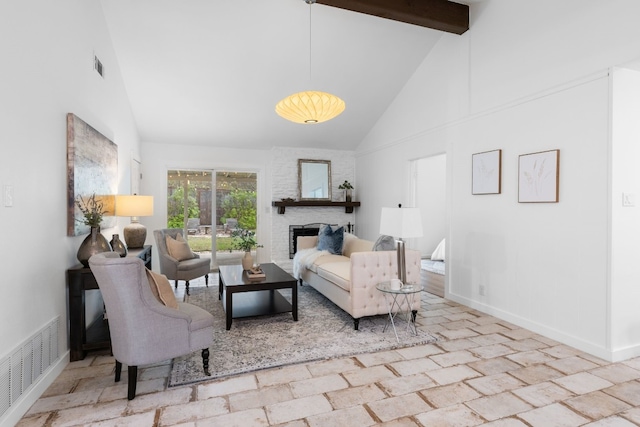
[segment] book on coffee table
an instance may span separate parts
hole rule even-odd
[[[259,267],[254,267],[246,272],[249,279],[261,279],[266,278],[266,275],[260,267],[258,266]]]

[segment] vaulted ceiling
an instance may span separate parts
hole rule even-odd
[[[273,146],[318,147],[333,149],[355,149],[371,129],[445,31],[460,34],[468,27],[468,8],[445,0],[318,0],[317,4],[307,5],[304,0],[133,0],[102,0],[102,5],[119,64],[104,64],[107,79],[110,67],[119,66],[141,138],[144,142],[204,145],[241,148],[269,148]],[[347,103],[345,113],[330,121],[314,125],[289,123],[274,112],[275,103],[286,96],[302,90],[323,90],[339,96]]]

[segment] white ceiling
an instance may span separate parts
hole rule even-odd
[[[309,6],[302,0],[102,0],[102,5],[130,102],[142,141],[247,148],[269,148],[273,146],[316,147],[351,150],[356,148],[426,56],[443,33],[435,30],[317,4]],[[274,112],[274,105],[287,95],[303,90],[320,90],[334,93],[346,102],[346,112],[331,121],[314,125],[289,123]]]

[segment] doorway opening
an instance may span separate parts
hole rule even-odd
[[[192,251],[203,257],[211,258],[214,271],[221,264],[240,264],[244,252],[235,248],[233,235],[238,229],[249,230],[255,234],[257,227],[257,173],[253,172],[173,169],[168,171],[167,188],[167,228],[181,228]]]

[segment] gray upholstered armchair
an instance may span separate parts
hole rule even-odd
[[[120,258],[115,251],[93,255],[89,260],[89,264],[101,291],[108,316],[111,339],[112,352],[116,360],[115,382],[119,382],[123,363],[128,366],[128,400],[135,398],[138,366],[156,363],[196,351],[202,350],[204,372],[208,375],[209,347],[213,341],[213,315],[201,308],[187,303],[177,303],[178,309],[166,306],[153,294],[142,259],[135,257]],[[171,286],[167,283],[165,287],[171,291]]]
[[[165,275],[168,279],[175,281],[175,288],[177,288],[179,280],[185,280],[186,284],[186,293],[189,294],[189,281],[204,275],[206,287],[208,285],[208,275],[211,270],[210,264],[210,260],[206,258],[201,258],[196,253],[193,258],[180,261],[171,256],[167,248],[166,237],[169,236],[175,239],[177,235],[183,233],[183,229],[160,229],[154,231],[154,235],[157,247],[160,264],[161,273]]]

